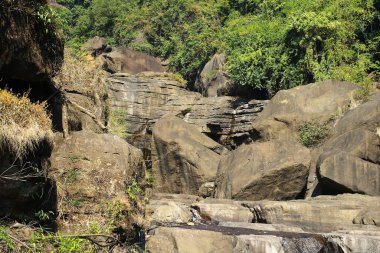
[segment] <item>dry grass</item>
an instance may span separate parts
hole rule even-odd
[[[92,55],[85,54],[77,56],[69,49],[65,49],[64,58],[64,63],[59,73],[54,77],[54,81],[57,86],[65,90],[74,90],[91,95],[95,91],[99,92],[99,86],[102,82],[102,78],[104,77],[104,73],[101,69],[101,65],[97,61],[90,56]]]
[[[50,140],[52,136],[52,130],[51,132],[52,125],[50,117],[46,111],[46,103],[33,104],[26,96],[17,96],[6,90],[0,90],[0,149],[6,148],[20,159],[28,152],[33,152],[39,142],[45,139]]]

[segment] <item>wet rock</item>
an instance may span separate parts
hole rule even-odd
[[[195,127],[176,117],[168,116],[157,121],[153,128],[152,170],[153,174],[156,179],[155,190],[159,192],[197,194],[200,187],[203,183],[215,180],[219,160],[222,153],[227,152],[224,147],[199,132]]]
[[[310,151],[296,142],[286,141],[271,141],[273,142],[256,143],[240,147],[229,155],[223,156],[219,164],[218,175],[215,196],[218,198],[231,198],[239,200],[260,200],[264,199],[283,200],[294,199],[300,194],[306,185],[310,162]]]

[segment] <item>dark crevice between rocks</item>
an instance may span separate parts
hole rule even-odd
[[[363,192],[356,191],[352,191],[352,190],[328,178],[324,177],[323,178],[319,178],[319,184],[323,186],[321,191],[321,195],[337,195],[347,193],[352,194],[357,193],[359,194],[363,194]]]

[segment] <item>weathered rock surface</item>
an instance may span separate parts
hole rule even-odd
[[[124,73],[135,74],[147,71],[160,72],[165,72],[164,68],[161,64],[159,60],[151,56],[141,52],[137,52],[126,48],[118,47],[120,48],[113,48],[111,52],[102,54],[104,60],[104,64],[103,66],[105,70],[114,73]]]
[[[341,118],[334,129],[332,138],[324,144],[322,153],[319,157],[317,164],[317,173],[319,182],[323,193],[337,194],[338,193],[353,192],[366,194],[376,196],[380,196],[380,137],[379,133],[380,117],[380,99],[373,99],[373,100],[358,107],[350,111]]]
[[[296,226],[300,227],[307,231],[329,232],[341,229],[357,228],[360,225],[354,225],[353,220],[364,210],[370,208],[377,211],[380,207],[379,197],[375,197],[360,195],[348,195],[328,196],[321,196],[305,200],[281,201],[244,202],[244,205],[249,206],[255,215],[254,221],[258,222],[274,224],[282,224]]]
[[[200,187],[203,183],[215,180],[217,169],[221,154],[226,152],[225,148],[216,142],[199,132],[195,127],[188,124],[183,120],[173,116],[167,116],[157,121],[153,128],[152,168],[153,174],[156,179],[156,185],[155,190],[159,192],[197,194]]]
[[[52,166],[51,172],[59,186],[59,203],[60,209],[63,214],[64,219],[60,221],[61,229],[66,232],[84,232],[88,231],[90,224],[95,223],[101,226],[107,226],[107,216],[101,215],[106,212],[105,208],[121,208],[124,210],[133,210],[125,188],[133,182],[142,182],[145,176],[145,166],[141,151],[130,145],[120,138],[116,136],[108,134],[98,134],[87,131],[81,131],[79,132],[73,132],[67,139],[58,141],[51,158]],[[126,225],[124,220],[121,228]]]
[[[287,139],[298,140],[298,128],[306,122],[312,122],[325,123],[341,115],[349,109],[351,98],[350,93],[356,88],[354,84],[344,82],[332,81],[326,81],[324,82],[316,83],[303,86],[299,86],[288,90],[279,91],[270,101],[268,105],[257,120],[253,124],[254,130],[258,132],[263,139]]]
[[[262,110],[266,102],[253,100],[248,102],[240,99],[231,97],[209,98],[205,98],[195,92],[186,91],[186,85],[175,80],[167,74],[151,73],[142,73],[137,75],[115,74],[108,79],[109,82],[111,109],[115,114],[120,116],[116,119],[121,122],[121,127],[126,136],[128,141],[134,145],[144,150],[147,157],[150,152],[150,144],[152,125],[165,114],[171,114],[183,116],[185,121],[197,127],[198,130],[225,145],[231,147],[250,141],[255,138],[251,130],[251,124]]]
[[[272,252],[277,253],[292,253],[297,252],[301,253],[334,252],[339,252],[340,247],[336,244],[329,241],[321,235],[317,234],[309,234],[285,233],[287,232],[277,233],[268,231],[264,232],[248,229],[224,227],[206,227],[166,228],[162,227],[154,230],[152,236],[148,239],[147,246],[147,250],[151,252],[197,252],[201,253],[206,252],[241,252],[264,253]]]
[[[226,56],[223,54],[215,54],[209,62],[207,62],[196,81],[195,87],[203,96],[208,97],[212,97],[229,95],[231,91],[231,86],[227,74],[225,67],[226,61]]]
[[[355,218],[353,222],[356,224],[373,225],[380,226],[380,208],[375,206],[371,207],[368,207],[362,210]]]
[[[210,199],[206,199],[196,203],[192,204],[192,208],[196,209],[202,217],[203,219],[210,220],[229,222],[244,222],[248,223],[252,222],[253,218],[253,214],[248,208],[244,207],[239,203],[228,200],[224,201]]]
[[[29,81],[44,81],[56,73],[59,69],[63,61],[63,41],[55,30],[55,27],[46,27],[43,21],[36,15],[40,7],[47,4],[47,0],[23,0],[21,1],[2,1],[0,8],[0,36],[1,40],[0,47],[0,77],[7,79],[15,79]]]
[[[279,200],[295,199],[303,190],[306,185],[310,162],[310,151],[296,142],[286,141],[270,141],[272,142],[256,143],[240,147],[222,158],[219,164],[215,196],[218,198],[231,198],[241,200],[260,200],[264,199]]]
[[[147,236],[147,250],[151,252],[252,252],[256,253],[279,252],[284,253],[303,252],[378,252],[380,248],[380,230],[375,226],[353,225],[353,218],[359,213],[358,217],[371,210],[379,210],[378,198],[360,195],[325,196],[306,200],[288,201],[264,201],[254,202],[212,199],[201,199],[197,196],[168,194],[154,194],[147,205],[148,210],[156,210],[173,202],[177,206],[172,211],[168,210],[168,214],[172,214],[180,206],[188,213],[191,205],[193,214],[192,221],[186,225],[171,218],[169,223],[160,223],[155,215],[156,223],[151,223],[152,226]],[[253,212],[255,222],[267,222],[271,224],[257,223],[249,223],[246,218],[249,211],[249,206]],[[232,222],[227,220],[240,220],[244,222]],[[343,227],[347,230],[337,230]],[[222,242],[223,247],[219,248]]]

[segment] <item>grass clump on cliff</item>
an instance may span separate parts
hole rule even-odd
[[[46,111],[46,103],[32,103],[25,95],[21,96],[17,96],[6,90],[0,90],[0,149],[6,148],[17,157],[21,157],[29,151],[33,151],[40,141],[50,139],[52,134],[51,130],[52,126],[51,120],[49,115]]]

